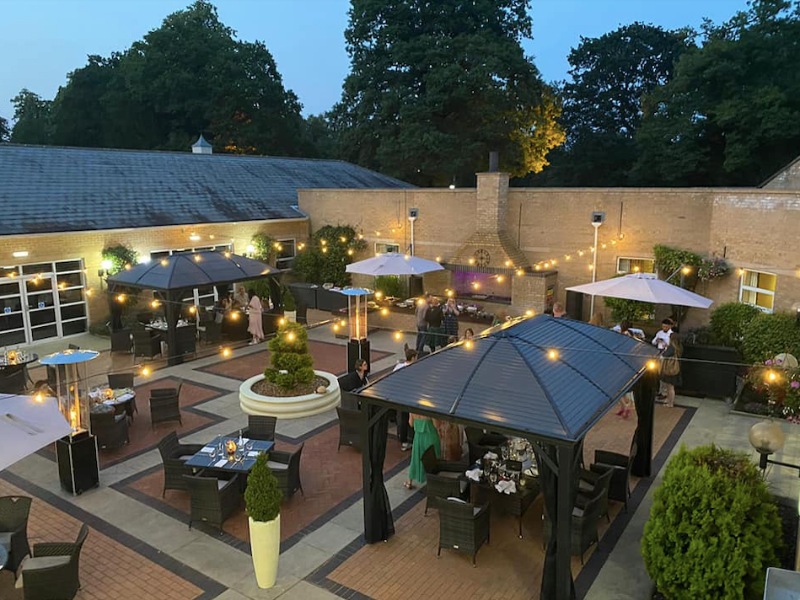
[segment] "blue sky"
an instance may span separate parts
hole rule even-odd
[[[0,115],[10,119],[13,113],[10,101],[24,86],[46,99],[52,99],[69,72],[84,65],[88,54],[110,55],[114,51],[124,50],[150,30],[158,27],[167,14],[185,8],[191,0],[0,0]],[[347,23],[348,0],[215,0],[221,20],[236,31],[240,40],[263,40],[274,56],[285,85],[296,93],[304,107],[304,114],[316,114],[328,110],[340,97],[342,81],[350,69],[342,35]],[[637,20],[672,29],[688,25],[698,27],[704,16],[719,24],[747,6],[745,0],[532,0],[533,39],[524,45],[547,81],[565,79],[567,74],[569,50],[579,43],[580,37],[596,37]]]

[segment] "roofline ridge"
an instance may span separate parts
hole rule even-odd
[[[489,352],[497,343],[497,339],[487,335],[487,339],[492,339],[492,343],[480,357],[475,366],[451,405],[450,409],[448,410],[448,414],[454,414],[458,405],[463,398],[464,393],[472,379],[473,379],[480,366],[485,359]]]

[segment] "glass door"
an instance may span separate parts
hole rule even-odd
[[[8,347],[25,343],[27,339],[27,330],[25,314],[23,307],[23,280],[14,274],[9,273],[4,277],[0,278],[0,347]]]
[[[25,265],[21,267],[25,288],[25,300],[22,305],[25,313],[31,342],[60,336],[57,319],[57,304],[55,292],[56,286],[52,263],[43,263],[41,264]]]

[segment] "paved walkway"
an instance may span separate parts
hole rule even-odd
[[[434,562],[435,550],[428,539],[435,530],[436,516],[421,517],[424,494],[404,490],[405,456],[398,454],[387,460],[387,490],[397,519],[398,535],[384,547],[363,547],[363,508],[357,483],[360,478],[360,455],[348,447],[336,454],[337,431],[333,412],[306,419],[278,422],[278,446],[294,447],[304,442],[310,452],[303,457],[303,472],[308,474],[307,498],[296,496],[285,507],[288,529],[284,532],[277,587],[260,591],[254,580],[243,520],[232,519],[223,536],[202,527],[189,530],[185,520],[186,502],[182,492],[169,492],[163,501],[160,488],[160,459],[152,444],[168,429],[150,434],[148,416],[140,412],[131,434],[139,439],[126,452],[104,456],[100,488],[75,497],[61,491],[51,454],[42,450],[0,473],[0,494],[23,493],[36,497],[30,527],[32,542],[74,537],[81,521],[92,529],[81,562],[82,585],[77,599],[146,597],[243,599],[402,598],[409,596],[402,578],[415,577],[413,569],[399,567],[394,582],[380,581],[380,588],[369,584],[367,576],[382,566],[362,557],[394,548],[386,566],[421,564],[425,568],[434,567],[454,581],[463,567],[457,554]],[[593,553],[578,576],[579,588],[589,599],[649,599],[650,585],[639,551],[641,535],[660,474],[637,485],[630,513],[619,513],[605,534],[602,550]],[[184,440],[198,443],[242,428],[247,422],[238,405],[238,386],[249,370],[236,366],[226,368],[219,353],[195,361],[156,371],[149,380],[137,379],[138,390],[181,378],[192,388],[184,401],[187,416],[180,434]],[[747,431],[754,419],[729,413],[727,405],[719,401],[679,398],[679,402],[695,410],[674,413],[675,428],[666,428],[657,445],[664,448],[655,461],[658,469],[682,442],[690,446],[708,442],[748,451]],[[540,525],[535,507],[524,523],[526,539],[500,541],[478,555],[478,568],[466,571],[472,577],[480,577],[482,563],[509,562],[519,565],[511,543],[532,543]],[[372,365],[375,372],[392,366],[398,361],[404,342],[414,344],[413,333],[397,341],[389,330],[370,335],[373,349],[384,354]],[[332,364],[345,368],[343,341],[335,339],[329,326],[311,329],[310,336]],[[774,468],[767,477],[778,494],[797,498],[800,482],[792,469]],[[782,458],[790,462],[800,462],[800,439],[787,424],[787,447]],[[0,598],[15,600],[22,594],[11,590],[12,574],[0,572]],[[244,347],[235,350],[235,357],[246,357],[258,371],[260,347]],[[626,444],[630,433],[608,429],[601,444]],[[438,597],[469,597],[467,582],[459,589],[442,589]],[[336,474],[321,466],[333,460],[345,466]],[[79,346],[103,348],[102,340],[86,338]],[[480,597],[508,596],[500,585]],[[536,587],[511,585],[515,594]],[[500,518],[492,526],[515,528]],[[612,417],[610,427],[625,427]],[[412,329],[393,322],[393,329]],[[320,492],[336,485],[336,493]],[[140,411],[146,403],[143,392]]]

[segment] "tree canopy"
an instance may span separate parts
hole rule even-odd
[[[720,27],[707,22],[703,26],[704,42],[701,47],[686,52],[678,62],[674,78],[665,85],[654,90],[645,103],[645,114],[636,138],[639,155],[631,176],[636,184],[651,185],[755,185],[794,159],[800,147],[800,31],[800,3],[796,0],[753,0],[747,11],[740,12]]]
[[[548,150],[563,142],[563,135],[555,120],[560,109],[532,61],[525,56],[519,42],[532,34],[527,0],[477,0],[467,3],[456,0],[352,0],[345,37],[352,68],[344,83],[342,98],[329,115],[342,158],[421,185],[470,184],[476,171],[485,170],[489,151],[499,150],[502,167],[519,176],[544,167]]]
[[[582,38],[578,47],[571,50],[569,57],[571,79],[559,86],[564,108],[561,118],[567,137],[567,144],[554,153],[551,168],[540,177],[533,178],[534,183],[550,185],[615,186],[625,185],[636,157],[634,136],[641,122],[643,96],[670,80],[677,60],[687,46],[687,40],[691,37],[687,31],[675,32],[640,23],[633,23],[596,38]]]
[[[90,56],[86,65],[69,74],[67,84],[59,89],[47,116],[47,127],[43,123],[45,102],[24,90],[14,103],[21,118],[14,126],[12,141],[103,147],[186,150],[201,132],[211,139],[216,149],[230,152],[291,155],[312,154],[300,112],[301,106],[294,93],[285,89],[271,53],[263,43],[236,40],[234,31],[220,22],[215,6],[204,0],[198,0],[186,9],[167,16],[160,27],[151,31],[125,51],[116,53],[110,57]]]

